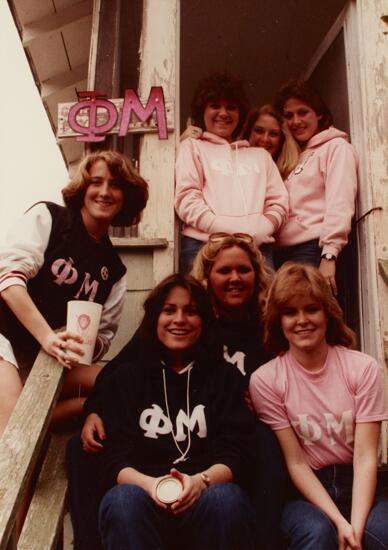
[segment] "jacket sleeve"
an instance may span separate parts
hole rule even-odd
[[[102,416],[107,436],[104,446],[104,450],[101,456],[101,464],[102,486],[106,491],[117,483],[117,475],[123,468],[133,466],[136,452],[136,420],[137,416],[135,410],[136,382],[133,378],[133,372],[132,365],[125,364],[108,379],[102,407]]]
[[[267,164],[267,186],[263,214],[274,216],[278,221],[277,231],[282,226],[288,216],[289,206],[289,199],[287,190],[280,175],[279,170],[268,153]]]
[[[216,419],[214,437],[214,447],[215,463],[225,464],[232,470],[234,481],[242,483],[247,481],[251,472],[256,456],[257,449],[255,443],[255,421],[244,400],[244,393],[243,378],[237,370],[224,363],[225,373],[224,379],[218,378],[217,398],[214,403],[213,413]]]
[[[355,201],[357,190],[357,157],[353,147],[343,139],[339,138],[330,144],[326,166],[322,168],[325,170],[325,196],[326,208],[321,230],[319,246],[322,247],[322,253],[331,253],[337,256],[348,241],[348,236],[351,229],[351,223],[355,210]]]
[[[103,357],[108,350],[113,339],[117,331],[124,304],[126,289],[126,275],[123,275],[123,277],[113,285],[108,297],[103,306],[100,324],[98,332],[98,337],[99,347],[98,351],[93,359],[95,361]]]
[[[44,256],[48,243],[52,226],[52,220],[50,212],[45,204],[39,203],[27,211],[11,228],[6,237],[6,245],[1,248],[0,253],[0,292],[13,285],[17,285],[26,286],[27,281],[35,276],[41,268],[44,262]]]
[[[92,390],[84,404],[84,416],[94,413],[101,415],[102,413],[102,404],[104,400],[104,395],[108,393],[109,379],[118,369],[121,365],[137,359],[141,348],[141,342],[139,333],[137,330],[129,341],[122,349],[111,361],[107,363],[97,376],[94,386]]]
[[[205,201],[203,195],[203,188],[205,184],[204,174],[201,160],[197,151],[194,146],[193,139],[189,138],[181,142],[178,150],[175,173],[176,177],[175,200],[175,210],[180,219],[187,225],[192,226],[206,233],[211,233],[213,224],[216,217]]]

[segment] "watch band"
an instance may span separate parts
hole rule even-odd
[[[321,255],[321,258],[325,259],[329,261],[336,261],[336,256],[334,254],[330,253],[326,253]]]

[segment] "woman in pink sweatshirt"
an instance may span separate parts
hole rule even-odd
[[[247,140],[235,141],[241,130],[247,111],[247,101],[241,81],[223,74],[213,74],[200,82],[193,98],[191,110],[192,123],[204,131],[199,139],[189,138],[181,142],[177,155],[175,203],[176,212],[183,223],[181,246],[180,267],[183,272],[190,269],[192,261],[203,242],[207,241],[210,234],[216,232],[225,232],[229,233],[242,232],[252,235],[257,246],[275,241],[272,234],[281,227],[288,212],[288,198],[286,190],[276,166],[271,157],[265,150],[250,146]]]
[[[293,136],[300,146],[302,150],[298,163],[285,182],[289,194],[290,206],[289,218],[276,234],[275,264],[277,268],[286,261],[307,262],[319,268],[336,295],[337,291],[335,279],[337,257],[347,242],[355,206],[355,199],[357,188],[357,158],[354,148],[349,144],[347,134],[333,127],[332,115],[317,92],[306,82],[293,80],[283,86],[277,94],[276,107],[283,115]]]

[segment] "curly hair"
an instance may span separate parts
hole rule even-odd
[[[239,121],[232,135],[234,140],[239,136],[249,109],[249,104],[242,79],[222,73],[215,73],[206,77],[200,81],[194,93],[191,105],[191,120],[193,125],[198,126],[205,131],[204,112],[208,102],[224,100],[235,103],[239,110]]]
[[[264,318],[264,342],[268,351],[279,354],[289,349],[289,342],[285,337],[281,325],[282,313],[288,302],[297,295],[306,296],[312,296],[324,309],[327,319],[326,340],[329,345],[340,345],[351,348],[355,348],[356,340],[354,332],[345,324],[342,311],[329,286],[323,276],[317,268],[309,265],[286,262],[276,274],[268,294]]]
[[[319,94],[308,82],[301,80],[293,79],[282,86],[276,94],[275,107],[279,112],[283,113],[285,104],[288,100],[293,98],[301,101],[306,104],[315,111],[316,115],[321,116],[321,118],[318,123],[318,127],[320,131],[327,129],[333,124],[333,118],[331,112]]]
[[[214,309],[217,315],[217,305],[209,280],[210,274],[217,257],[219,253],[223,250],[236,246],[246,252],[251,262],[255,275],[255,284],[253,296],[248,305],[249,312],[258,320],[262,320],[268,291],[272,278],[272,270],[266,264],[262,255],[253,242],[248,242],[232,234],[226,234],[223,238],[213,242],[210,237],[208,241],[204,244],[196,255],[191,273],[207,290],[210,296]]]
[[[75,210],[81,210],[84,203],[85,193],[90,181],[90,172],[91,168],[97,161],[101,160],[105,161],[113,178],[119,183],[124,195],[124,200],[123,205],[120,211],[112,220],[111,225],[116,226],[127,226],[137,224],[140,220],[141,214],[147,203],[148,199],[148,185],[144,179],[138,174],[132,165],[131,161],[124,155],[116,151],[109,150],[93,152],[85,156],[78,168],[76,173],[66,187],[62,190],[62,194],[65,205],[69,208]]]

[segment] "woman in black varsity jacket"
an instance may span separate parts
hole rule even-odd
[[[125,268],[107,236],[109,225],[130,225],[137,222],[148,198],[147,184],[133,169],[128,159],[119,153],[112,151],[89,153],[81,163],[75,176],[62,191],[66,207],[47,202],[40,202],[29,209],[9,233],[6,245],[0,252],[0,434],[4,428],[22,387],[22,382],[26,377],[40,347],[53,356],[66,368],[79,364],[68,355],[68,350],[79,354],[78,336],[65,331],[53,332],[65,325],[67,302],[74,299],[94,301],[104,306],[93,360],[100,358],[107,350],[116,331],[122,308],[125,289]],[[97,370],[78,366],[66,375],[64,390],[66,397],[72,396],[73,387],[86,389],[93,384]],[[71,406],[68,401],[65,413],[80,411],[81,400],[77,399]]]

